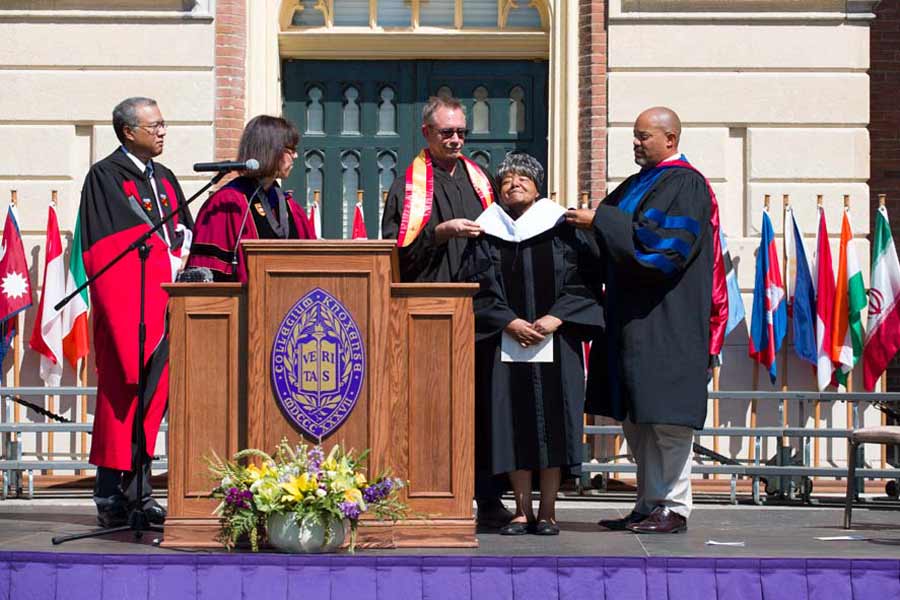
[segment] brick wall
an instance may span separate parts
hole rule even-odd
[[[247,18],[245,0],[217,0],[215,24],[215,67],[216,85],[215,124],[215,155],[217,160],[230,160],[236,158],[239,139],[245,120],[245,100],[246,36]]]
[[[607,45],[606,0],[579,0],[579,163],[578,167],[579,183],[579,192],[589,192],[591,200],[596,202],[604,197],[606,192],[607,100]]]
[[[877,193],[888,193],[887,207],[895,241],[900,239],[900,5],[895,1],[882,1],[876,9],[876,18],[871,27],[870,48],[871,55],[870,78],[871,83],[870,110],[871,173],[870,182],[873,224],[877,203]],[[895,360],[888,371],[888,386],[890,391],[900,391],[900,360]]]

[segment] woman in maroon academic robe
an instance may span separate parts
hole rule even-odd
[[[314,239],[315,235],[303,211],[288,193],[283,192],[276,180],[286,178],[290,173],[296,158],[299,133],[291,123],[279,117],[261,115],[254,118],[246,125],[239,142],[238,161],[257,160],[260,164],[257,170],[244,172],[218,191],[203,205],[196,219],[193,241],[188,267],[206,267],[213,271],[214,281],[247,281],[245,257],[239,241],[250,239]]]

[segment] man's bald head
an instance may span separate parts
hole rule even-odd
[[[642,112],[635,121],[633,145],[636,164],[644,168],[651,167],[677,153],[681,134],[681,123],[677,114],[672,110],[666,107],[653,107]]]

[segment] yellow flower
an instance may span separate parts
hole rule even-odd
[[[255,463],[247,467],[247,471],[250,477],[250,481],[256,481],[267,476],[272,473],[266,464],[264,463],[260,469]]]
[[[315,476],[310,476],[307,472],[289,482],[281,483],[281,487],[287,494],[290,499],[296,502],[302,501],[305,493],[314,492],[318,487],[318,483]]]
[[[359,490],[355,488],[351,488],[344,492],[344,500],[350,502],[358,504],[362,504],[363,500],[362,494]]]
[[[363,487],[365,486],[367,482],[365,476],[361,473],[357,473],[355,477],[355,483],[357,487]]]

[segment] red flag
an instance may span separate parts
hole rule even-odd
[[[367,231],[365,225],[361,203],[357,203],[355,208],[352,232],[352,239],[368,239]]]
[[[0,362],[3,359],[16,333],[14,317],[20,312],[30,307],[32,303],[31,285],[24,248],[13,207],[10,205],[0,245],[0,337]]]
[[[818,387],[821,392],[831,383],[834,366],[831,359],[831,347],[832,327],[835,293],[835,280],[833,272],[832,261],[825,218],[824,210],[820,205],[819,209],[819,224],[817,238],[816,269],[817,274],[816,285],[816,312],[817,316],[816,331],[817,361],[817,377]]]
[[[48,386],[59,386],[62,374],[63,348],[62,313],[54,308],[55,304],[65,297],[66,272],[56,212],[51,204],[48,213],[45,250],[45,264],[43,284],[38,310],[30,341],[30,347],[41,355],[40,368],[40,376]]]

